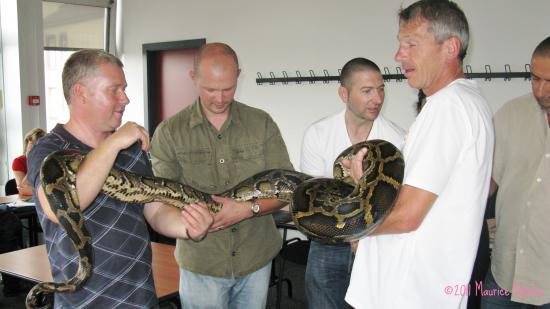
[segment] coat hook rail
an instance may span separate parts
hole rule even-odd
[[[282,77],[277,77],[274,72],[269,72],[269,77],[263,77],[261,73],[257,72],[256,84],[261,85],[266,84],[273,85],[277,83],[281,83],[285,85],[291,83],[301,84],[302,82],[306,82],[313,84],[317,82],[328,83],[332,81],[338,82],[341,70],[338,68],[338,75],[331,75],[327,69],[322,69],[322,75],[316,75],[314,70],[309,69],[307,75],[302,76],[300,70],[296,70],[296,76],[289,76],[286,71],[282,71]],[[509,64],[504,64],[504,72],[493,72],[493,71],[490,65],[484,65],[485,72],[473,72],[470,65],[465,65],[464,71],[465,73],[465,77],[469,79],[483,79],[486,81],[490,81],[501,78],[505,81],[511,81],[512,78],[522,78],[525,80],[530,80],[531,76],[530,64],[525,64],[524,68],[525,72],[512,72]],[[388,67],[383,67],[382,74],[384,81],[388,82],[394,80],[401,83],[406,78],[402,72],[401,67],[396,67],[395,72],[397,73],[392,73]]]

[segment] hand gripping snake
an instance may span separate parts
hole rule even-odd
[[[268,198],[289,202],[293,221],[298,229],[312,239],[332,243],[344,242],[359,239],[369,234],[382,220],[391,209],[402,182],[404,170],[404,162],[401,152],[392,144],[383,140],[372,140],[353,145],[340,154],[334,164],[334,179],[313,177],[296,171],[277,169],[263,171],[243,181],[228,191],[216,195],[243,201]],[[86,154],[76,150],[63,150],[48,155],[42,164],[40,177],[45,194],[52,209],[59,222],[76,249],[79,259],[77,272],[70,280],[61,283],[51,282],[39,283],[33,287],[27,296],[26,302],[27,308],[51,308],[53,304],[53,292],[75,292],[91,276],[93,265],[93,251],[90,235],[86,228],[84,218],[80,210],[76,189],[76,174],[80,165]],[[211,195],[177,182],[157,177],[149,177],[126,172],[113,166],[101,190],[106,195],[119,201],[131,203],[145,203],[159,201],[175,207],[182,208],[189,203],[204,202],[212,213],[218,212],[222,207],[211,199]],[[368,152],[363,161],[363,175],[358,184],[354,183],[347,169],[342,164],[342,160],[350,158],[363,147],[368,148]]]

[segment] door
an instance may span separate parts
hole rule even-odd
[[[193,68],[194,58],[198,50],[207,41],[204,39],[191,40],[171,42],[144,44],[143,49],[147,59],[147,109],[148,113],[147,117],[147,127],[151,136],[157,125],[163,120],[168,118],[194,102],[198,94],[190,77],[189,73]]]

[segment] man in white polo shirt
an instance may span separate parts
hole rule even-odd
[[[400,62],[409,85],[424,92],[427,96],[425,105],[410,129],[404,146],[405,172],[403,184],[393,209],[371,236],[360,240],[354,264],[346,301],[356,308],[419,308],[466,308],[469,282],[476,254],[489,187],[494,139],[490,108],[475,81],[465,79],[462,69],[462,60],[466,53],[468,42],[468,23],[462,10],[454,2],[422,0],[415,3],[401,11],[398,36],[399,46],[395,59]],[[352,161],[353,175],[357,180],[362,172],[361,160],[367,150],[362,150]]]
[[[338,93],[345,106],[340,112],[317,121],[308,128],[304,136],[301,155],[301,171],[314,176],[333,177],[333,164],[338,155],[349,146],[365,140],[382,139],[389,141],[399,148],[403,145],[404,130],[380,114],[385,97],[384,82],[379,67],[373,62],[364,58],[354,58],[345,64],[341,72]],[[305,289],[309,308],[322,309],[342,309],[347,306],[344,299],[349,282],[351,268],[353,259],[350,244],[326,244],[316,241],[311,241],[305,278]]]

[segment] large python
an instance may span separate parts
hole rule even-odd
[[[303,232],[311,238],[327,242],[342,242],[358,239],[365,236],[376,227],[391,208],[403,178],[404,162],[401,154],[397,148],[389,142],[381,140],[371,140],[354,145],[343,152],[336,160],[334,166],[334,179],[322,178],[315,178],[299,172],[279,169],[263,171],[243,181],[230,190],[217,195],[244,201],[267,198],[289,202],[293,220],[299,230]],[[91,275],[93,264],[93,252],[91,242],[91,237],[86,228],[76,192],[76,174],[85,154],[76,150],[62,150],[49,155],[42,164],[40,176],[43,188],[50,205],[60,224],[75,247],[79,258],[78,271],[69,281],[60,283],[50,282],[39,283],[33,287],[27,296],[26,302],[27,308],[50,308],[53,304],[53,292],[75,292]],[[189,203],[204,202],[212,213],[218,212],[221,206],[212,200],[211,195],[182,184],[162,178],[127,173],[113,166],[101,190],[107,196],[124,202],[135,203],[146,203],[154,201],[160,201],[178,208],[182,208]],[[362,147],[368,147],[368,152],[363,161],[364,174],[357,186],[352,180],[347,169],[342,166],[342,159],[351,158]]]

